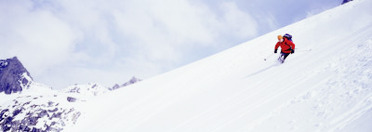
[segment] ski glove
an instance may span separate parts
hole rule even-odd
[[[276,50],[275,48],[274,53],[277,53],[277,49]]]
[[[294,52],[293,48],[292,50],[291,48],[291,54],[295,53]]]

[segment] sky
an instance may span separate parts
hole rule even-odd
[[[147,79],[206,57],[269,32],[340,5],[342,0],[283,0],[277,1],[271,0],[141,0],[20,0],[0,0],[0,58],[4,59],[17,56],[30,73],[35,81],[48,85],[56,89],[60,89],[75,84],[84,84],[93,82],[110,87],[117,83],[122,84],[134,76],[143,79]]]

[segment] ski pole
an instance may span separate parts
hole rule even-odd
[[[265,61],[273,55],[276,53],[271,53],[271,54],[264,58],[264,62]]]

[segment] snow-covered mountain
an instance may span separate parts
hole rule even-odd
[[[65,89],[62,90],[62,92],[67,93],[78,96],[81,98],[88,98],[94,96],[98,96],[114,90],[121,88],[137,83],[141,81],[142,80],[135,77],[132,77],[130,80],[121,85],[117,84],[116,84],[112,87],[106,87],[96,83],[81,84],[77,84],[70,86]]]
[[[51,87],[41,84],[35,82],[31,82],[28,89],[24,90],[20,93],[14,93],[10,95],[0,94],[1,101],[0,102],[0,131],[59,131],[63,130],[63,127],[71,125],[75,123],[81,114],[76,106],[80,103],[84,102],[73,102],[69,101],[70,95],[51,89]]]
[[[0,94],[0,131],[25,131],[29,132],[52,131],[61,131],[66,127],[74,125],[81,115],[80,106],[94,97],[110,92],[110,88],[99,85],[100,84],[93,83],[82,85],[74,85],[62,90],[54,90],[50,87],[33,81],[31,75],[16,57],[4,60],[0,60],[0,89],[5,92]],[[130,81],[124,84],[135,83],[132,78]]]
[[[110,91],[108,87],[105,87],[95,83],[88,83],[90,84],[86,84],[80,85],[76,84],[72,86],[67,87],[67,88],[62,90],[63,92],[68,93],[75,94],[80,96],[84,95],[85,96],[95,96],[103,94]]]
[[[212,56],[123,89],[119,89],[114,92],[105,94],[89,101],[81,107],[82,114],[80,119],[72,128],[66,128],[67,131],[103,131],[162,132],[166,131],[179,132],[226,132],[249,131],[285,132],[292,131],[304,132],[309,131],[372,131],[372,76],[372,0],[356,0],[348,3],[257,38]],[[290,55],[284,64],[277,63],[278,54],[273,54],[277,34],[289,33],[293,35],[293,40],[296,45],[295,53]]]

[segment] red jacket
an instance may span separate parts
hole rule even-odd
[[[284,37],[283,38],[283,42],[277,42],[277,44],[275,46],[275,50],[277,50],[280,45],[281,49],[281,52],[286,53],[291,53],[291,49],[294,50],[295,48],[295,44],[291,41]]]

